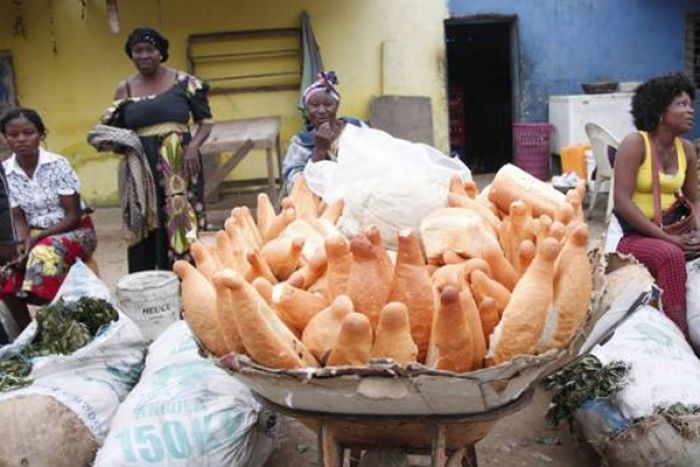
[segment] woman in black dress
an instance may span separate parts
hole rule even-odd
[[[125,51],[139,72],[119,84],[115,93],[115,101],[102,118],[104,124],[134,130],[142,142],[156,185],[156,191],[159,227],[130,246],[128,250],[129,272],[156,269],[170,269],[175,259],[190,259],[189,246],[196,240],[198,233],[206,224],[203,200],[204,187],[199,148],[210,132],[211,114],[207,98],[208,85],[195,77],[161,65],[168,59],[168,41],[155,30],[148,28],[137,28],[130,35],[125,45]],[[188,127],[190,118],[200,126],[194,137],[190,135]]]

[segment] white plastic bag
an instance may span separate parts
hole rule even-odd
[[[144,371],[139,382],[120,407],[113,421],[109,435],[98,453],[94,466],[101,467],[134,466],[141,465],[182,466],[260,466],[267,460],[275,444],[276,426],[266,428],[261,419],[261,408],[248,389],[212,362],[200,356],[191,332],[183,320],[171,325],[149,348]]]
[[[690,341],[696,352],[700,351],[700,257],[686,264],[687,273],[686,290],[686,296],[687,318]]]
[[[657,408],[664,408],[680,403],[687,406],[700,405],[700,363],[677,326],[661,312],[647,305],[637,311],[618,328],[612,338],[604,345],[595,347],[591,352],[605,365],[615,361],[623,361],[630,366],[629,381],[615,396],[613,401],[628,419],[633,419],[651,416]]]
[[[380,130],[347,125],[340,138],[337,163],[325,161],[307,164],[304,173],[310,188],[327,202],[343,199],[345,204],[343,213],[338,222],[339,229],[348,236],[354,236],[370,225],[376,225],[389,248],[395,248],[397,231],[408,226],[418,233],[420,221],[430,212],[446,205],[449,182],[452,176],[459,175],[464,181],[471,180],[471,171],[458,159],[450,158],[429,146],[396,138]]]
[[[86,296],[105,299],[119,311],[119,319],[104,330],[87,345],[68,355],[54,355],[33,358],[30,376],[34,381],[31,385],[21,389],[0,393],[0,403],[16,397],[38,394],[52,397],[69,408],[79,416],[98,440],[104,440],[112,417],[118,406],[138,379],[142,366],[146,343],[137,326],[121,311],[107,288],[84,263],[79,261],[72,266],[54,301],[62,298],[67,302],[74,301]],[[33,321],[18,337],[14,343],[0,349],[0,357],[16,353],[34,338],[37,323]]]

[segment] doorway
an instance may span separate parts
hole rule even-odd
[[[445,33],[447,56],[447,80],[449,104],[450,138],[451,152],[465,162],[475,174],[494,172],[513,159],[512,134],[512,125],[517,116],[517,18],[513,16],[481,16],[445,20]]]

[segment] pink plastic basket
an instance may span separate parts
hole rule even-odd
[[[515,165],[521,168],[532,175],[542,180],[547,180],[550,178],[549,155],[549,138],[553,128],[549,123],[520,123],[513,125],[513,137],[515,153]]]

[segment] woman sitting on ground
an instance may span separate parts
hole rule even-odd
[[[64,157],[44,150],[40,146],[46,135],[46,129],[40,115],[32,109],[18,108],[9,111],[0,121],[0,129],[13,153],[3,164],[9,191],[9,198],[16,237],[19,243],[17,254],[12,261],[0,270],[0,298],[9,308],[21,330],[31,321],[26,304],[46,304],[54,298],[68,271],[78,258],[85,261],[92,255],[96,247],[96,237],[91,218],[82,215],[79,184],[76,174]]]
[[[337,160],[338,139],[347,123],[360,127],[368,126],[360,120],[352,117],[337,117],[340,98],[335,72],[320,73],[319,78],[304,91],[302,98],[307,124],[300,132],[291,139],[290,144],[282,164],[282,197],[290,192],[296,178],[301,174],[308,163],[324,160]]]
[[[622,142],[617,152],[614,173],[614,190],[615,212],[625,234],[617,246],[617,252],[631,254],[647,267],[663,291],[662,300],[663,311],[681,330],[684,334],[688,335],[686,312],[686,258],[697,256],[700,252],[700,218],[696,217],[695,231],[684,235],[670,235],[654,222],[655,213],[652,177],[652,157],[657,160],[661,212],[666,211],[676,200],[675,193],[679,191],[695,206],[698,214],[697,171],[697,157],[692,144],[680,137],[691,129],[694,123],[693,101],[695,90],[692,80],[681,74],[672,74],[649,79],[637,89],[632,102],[632,113],[638,132],[628,135]]]

